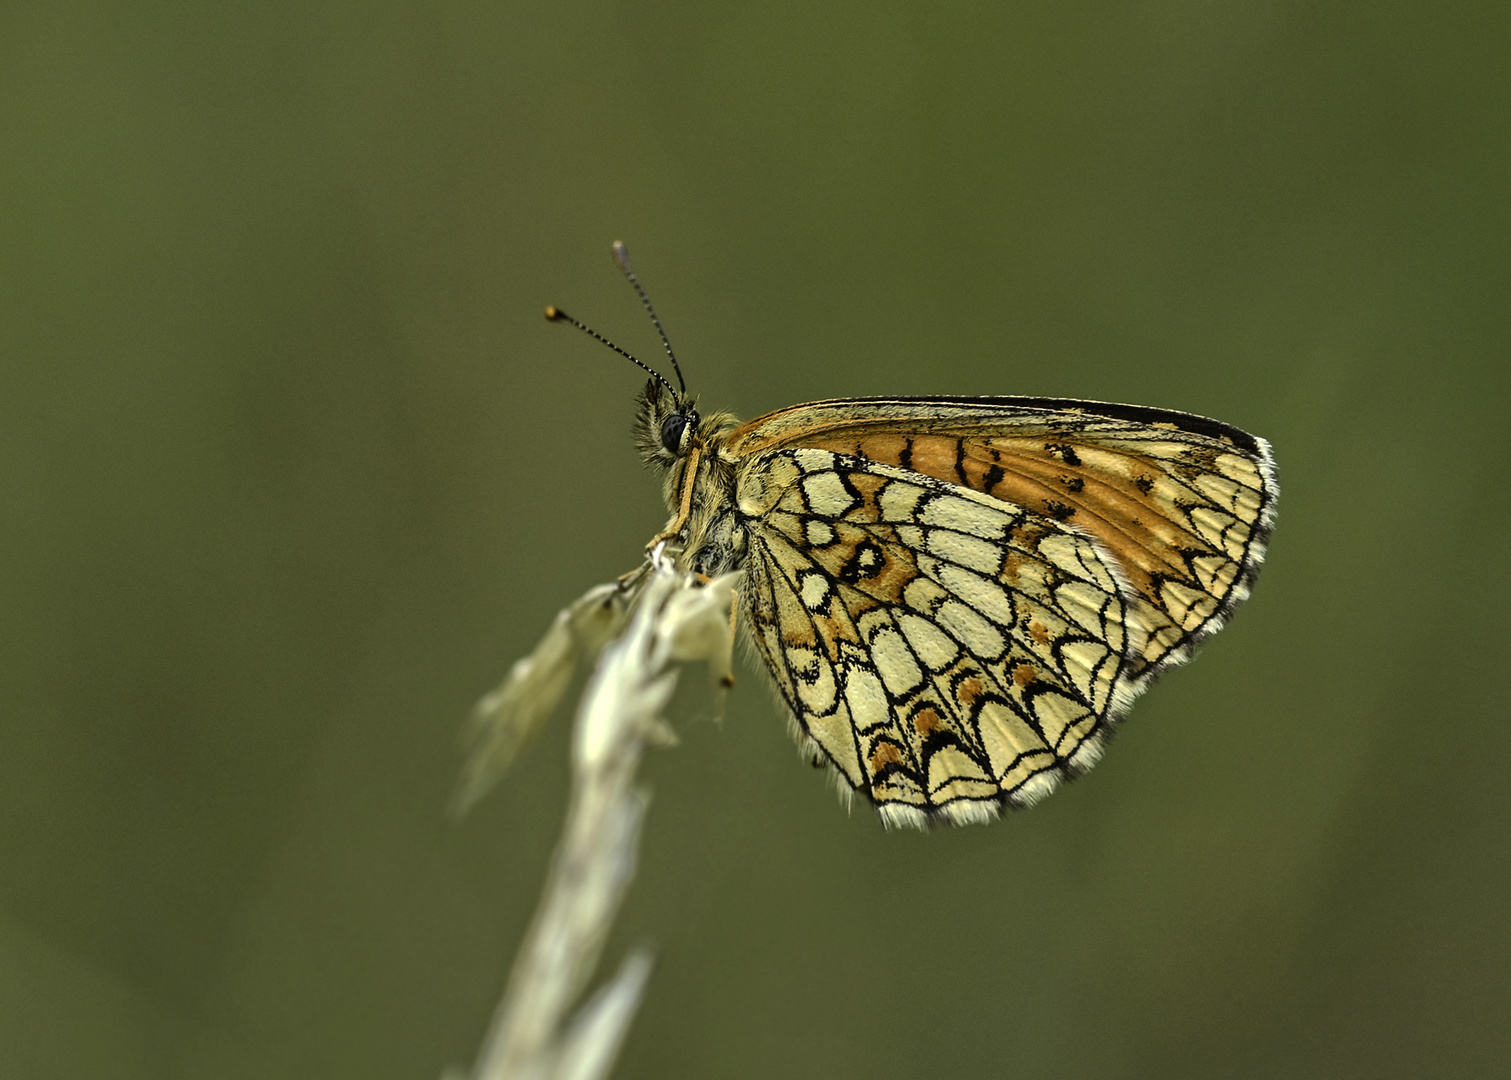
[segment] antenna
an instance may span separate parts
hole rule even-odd
[[[677,392],[663,376],[622,348],[555,306],[548,306],[545,310],[545,317],[550,321],[563,321],[572,325],[618,353],[646,371],[675,395]]]
[[[685,383],[672,347],[648,297],[630,263],[627,248],[620,240],[612,243],[612,257],[635,290],[662,340],[667,354],[673,365],[681,390],[685,394]]]

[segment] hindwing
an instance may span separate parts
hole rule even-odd
[[[775,451],[742,476],[739,502],[757,513],[751,528],[742,598],[754,641],[802,732],[853,788],[865,791],[891,821],[915,823],[934,811],[961,822],[992,816],[1003,802],[1028,803],[1048,793],[1066,770],[1080,770],[1096,760],[1102,727],[1132,699],[1126,672],[1144,642],[1130,631],[1124,586],[1090,539],[1051,518],[912,471],[820,449]]]

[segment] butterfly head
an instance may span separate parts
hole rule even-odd
[[[589,335],[649,373],[651,377],[640,397],[635,430],[636,441],[645,463],[669,468],[698,446],[704,445],[737,426],[732,417],[722,413],[704,420],[697,411],[695,398],[688,394],[676,356],[648,297],[629,261],[628,253],[623,244],[617,241],[611,246],[614,260],[636,292],[660,337],[677,380],[676,387],[662,374],[555,306],[548,307],[545,312],[547,320],[567,322]]]
[[[636,442],[645,463],[668,467],[687,454],[702,433],[703,422],[696,408],[696,401],[691,395],[674,390],[662,380],[651,378],[640,395],[635,429]]]

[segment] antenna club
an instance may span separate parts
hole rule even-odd
[[[627,248],[623,242],[616,240],[611,244],[611,251],[613,259],[623,272],[627,274],[632,274]]]
[[[564,321],[592,337],[646,371],[670,391],[676,393],[664,377],[628,352],[607,339],[576,319],[553,305],[545,309],[546,318],[551,321]]]

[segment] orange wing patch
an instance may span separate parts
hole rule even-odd
[[[1032,435],[974,434],[909,434],[888,430],[836,430],[794,440],[798,444],[897,466],[990,495],[1093,535],[1142,602],[1139,612],[1148,625],[1142,664],[1152,670],[1207,631],[1207,624],[1242,598],[1250,549],[1265,502],[1263,468],[1236,447],[1186,433],[1146,427],[1136,436],[1069,430]]]

